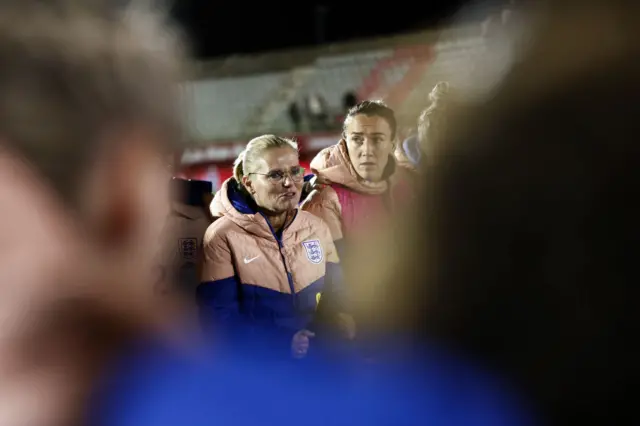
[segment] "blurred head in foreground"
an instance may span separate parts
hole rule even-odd
[[[394,254],[379,248],[389,246],[382,240],[362,248],[362,265],[352,279],[362,282],[363,301],[374,311],[380,327],[391,327],[390,317],[398,321],[393,325],[461,351],[512,380],[533,401],[548,424],[616,423],[626,410],[627,392],[638,379],[637,352],[631,352],[638,324],[637,286],[640,279],[636,262],[639,211],[637,202],[640,167],[640,110],[640,53],[634,38],[637,21],[611,3],[583,3],[576,8],[560,5],[540,23],[538,37],[523,63],[512,69],[495,98],[479,106],[446,139],[446,143],[437,143],[425,177],[426,186],[415,219],[389,233],[403,241],[405,249]],[[374,282],[382,280],[379,294],[373,294]]]
[[[54,424],[68,420],[69,401],[81,402],[82,384],[98,364],[104,349],[131,326],[151,320],[144,296],[154,276],[152,245],[156,244],[168,209],[168,187],[169,173],[164,162],[169,145],[180,136],[177,118],[177,83],[181,78],[175,38],[170,38],[158,18],[149,10],[118,10],[95,1],[4,1],[0,6],[0,153],[0,279],[2,283],[0,359],[3,402],[13,402],[0,405],[0,424]]]

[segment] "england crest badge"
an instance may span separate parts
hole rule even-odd
[[[179,241],[179,251],[182,257],[186,260],[195,260],[197,256],[197,249],[198,251],[197,242],[197,238],[180,238]]]
[[[319,264],[324,260],[323,250],[319,240],[309,240],[302,243],[305,249],[307,257],[311,263],[315,264]]]

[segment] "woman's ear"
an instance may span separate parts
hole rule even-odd
[[[252,186],[252,182],[249,176],[245,175],[242,178],[242,184],[251,195],[253,195],[255,191],[253,190]]]

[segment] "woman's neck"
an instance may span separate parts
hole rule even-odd
[[[263,212],[275,232],[280,232],[284,227],[286,223],[288,215],[288,212],[286,212],[275,214],[272,212]]]

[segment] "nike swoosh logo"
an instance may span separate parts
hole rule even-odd
[[[244,258],[244,263],[247,264],[251,263],[252,262],[261,256],[259,256],[259,255],[250,259]]]

